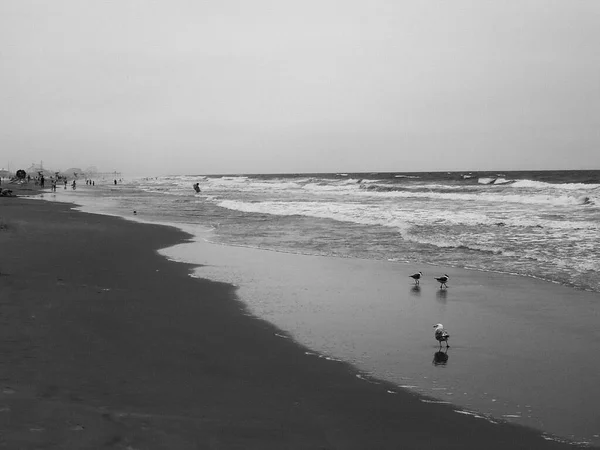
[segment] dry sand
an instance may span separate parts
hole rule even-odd
[[[510,449],[573,448],[568,445],[543,439],[537,432],[508,424],[497,424],[453,413],[453,406],[422,403],[418,397],[404,391],[390,396],[387,383],[373,384],[358,379],[353,366],[307,357],[304,349],[292,341],[275,337],[276,327],[246,315],[232,286],[187,276],[192,267],[159,256],[156,250],[184,241],[188,236],[173,228],[132,223],[118,218],[74,212],[69,205],[0,197],[0,445],[13,449],[47,448],[76,449],[118,448],[141,449],[391,449],[403,448]]]

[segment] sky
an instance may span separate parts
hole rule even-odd
[[[78,167],[143,175],[248,173],[499,170],[600,169],[600,1],[594,0],[251,0],[0,0],[0,167],[26,168],[34,161],[54,170]]]

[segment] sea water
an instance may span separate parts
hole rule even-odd
[[[477,413],[530,425],[573,439],[599,443],[592,405],[577,407],[595,398],[593,377],[581,371],[596,369],[583,346],[590,335],[578,335],[577,327],[592,328],[597,317],[600,286],[600,171],[559,171],[551,172],[311,174],[141,177],[56,194],[83,204],[92,197],[93,210],[127,217],[156,222],[177,224],[192,231],[197,225],[209,231],[202,234],[202,240],[224,245],[216,252],[205,246],[200,252],[207,260],[188,253],[184,259],[212,266],[198,270],[198,275],[239,285],[241,299],[251,304],[251,311],[272,321],[321,355],[348,360],[370,374],[442,400],[470,407]],[[424,302],[435,267],[473,269],[490,276],[485,282],[507,292],[498,303],[471,298],[467,281],[452,285],[447,298],[442,291],[431,291],[433,302]],[[459,347],[450,349],[448,364],[432,364],[436,358],[421,341],[419,328],[436,316],[459,328]],[[547,305],[543,294],[521,302],[518,292],[510,292],[510,279],[504,273],[530,278],[541,294],[548,285],[564,293],[565,301]],[[404,264],[428,274],[422,291],[411,292],[414,302],[401,305],[395,300],[393,280],[402,277],[407,287],[411,284]],[[252,249],[262,249],[304,256],[289,266],[303,269],[296,273],[286,273],[280,262]],[[557,342],[551,352],[519,339],[544,332],[547,324],[553,324],[547,340]],[[273,273],[286,277],[287,289],[283,289]],[[481,346],[492,330],[498,339]],[[327,303],[314,303],[327,292]],[[202,192],[196,194],[192,186],[198,181]],[[241,254],[244,268],[234,266]],[[379,286],[375,294],[364,286]]]

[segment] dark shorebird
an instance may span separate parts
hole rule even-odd
[[[415,280],[415,285],[418,285],[421,277],[423,275],[422,272],[418,272],[408,276],[412,278]]]
[[[438,277],[434,277],[440,284],[440,290],[442,287],[446,287],[447,289],[447,284],[446,284],[449,279],[449,276],[446,274],[443,275],[445,276]]]
[[[449,347],[448,340],[450,335],[448,334],[441,323],[436,324],[432,327],[435,329],[435,338],[438,342],[439,340],[440,347],[442,347],[442,342],[445,342],[447,348]]]

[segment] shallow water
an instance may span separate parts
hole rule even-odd
[[[246,248],[214,245],[205,242],[174,247],[162,252],[172,259],[203,264],[195,272],[197,276],[232,283],[239,287],[239,295],[255,314],[273,322],[300,342],[322,355],[351,362],[370,376],[391,381],[412,391],[456,404],[487,417],[535,427],[573,440],[599,443],[600,428],[596,412],[600,394],[595,385],[600,363],[589,356],[589,344],[600,338],[600,333],[595,326],[597,319],[597,295],[537,280],[501,274],[488,274],[444,267],[427,269],[419,290],[405,277],[409,266],[368,260],[292,255]],[[441,352],[433,336],[433,325],[441,321],[449,328],[451,348]],[[430,279],[440,271],[446,271],[451,277],[449,289],[443,291]]]

